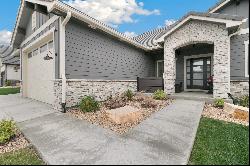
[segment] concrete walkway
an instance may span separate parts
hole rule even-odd
[[[21,122],[29,120],[46,115],[51,113],[56,112],[56,111],[51,108],[52,107],[48,105],[37,101],[25,98],[21,98],[20,95],[21,94],[12,94],[10,95],[0,95],[0,120],[3,119],[12,119],[16,121],[17,122]]]
[[[199,121],[204,104],[203,102],[180,100],[176,100],[173,104],[161,111],[156,113],[136,127],[132,129],[127,133],[121,136],[98,126],[92,125],[87,122],[69,117],[68,115],[57,112],[51,112],[45,115],[18,123],[18,125],[24,134],[37,149],[45,161],[49,164],[56,164],[60,165],[73,164],[129,164],[187,164],[194,140]],[[5,108],[7,112],[9,111]],[[0,104],[1,106],[1,97]]]

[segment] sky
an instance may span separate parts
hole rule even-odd
[[[83,11],[91,16],[108,24],[119,31],[131,37],[135,36],[147,31],[157,28],[170,25],[180,18],[186,14],[191,11],[205,12],[219,0],[64,0],[64,2],[78,9]],[[10,40],[13,29],[15,25],[16,17],[19,5],[21,0],[1,0],[0,11],[0,44],[8,44]]]

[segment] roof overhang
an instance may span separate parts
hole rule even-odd
[[[209,13],[214,13],[220,9],[224,6],[228,4],[231,0],[224,0],[223,2],[217,5],[209,10]]]
[[[227,20],[225,19],[215,18],[200,16],[191,15],[186,18],[182,20],[182,21],[175,25],[168,31],[158,39],[157,40],[156,42],[161,43],[163,43],[165,38],[166,37],[171,34],[178,29],[187,22],[193,20],[207,21],[210,22],[226,24],[227,29],[228,28],[238,26],[242,24],[244,22],[242,21]]]
[[[95,19],[80,11],[58,0],[51,1],[31,0],[21,0],[20,9],[19,7],[16,23],[11,40],[11,45],[15,47],[15,42],[16,36],[18,32],[18,27],[20,23],[21,17],[24,7],[25,1],[32,3],[38,4],[47,7],[48,12],[59,11],[64,13],[71,12],[72,16],[73,17],[88,24],[90,28],[94,29],[98,29],[114,37],[123,42],[129,43],[130,44],[145,51],[149,51],[152,49],[149,47],[147,47],[135,41],[131,38],[130,38],[114,29],[110,27],[104,23]]]
[[[25,1],[27,2],[34,3],[44,6],[48,7],[48,8],[52,6],[52,2],[47,1],[33,0],[21,0],[20,3],[20,5],[18,11],[15,25],[12,36],[10,44],[11,46],[15,47],[15,42],[14,44],[18,31],[18,29],[22,15],[25,5]]]

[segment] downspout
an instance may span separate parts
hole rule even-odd
[[[62,103],[61,101],[62,108],[63,113],[66,113],[66,74],[65,69],[66,71],[65,65],[66,61],[65,60],[65,29],[66,25],[69,21],[71,17],[71,12],[68,12],[66,17],[61,24],[61,28],[59,29],[61,29],[60,42],[60,58],[61,56],[60,63],[61,67],[60,67],[62,82]]]
[[[240,25],[239,26],[236,32],[233,33],[228,36],[228,41],[229,45],[228,48],[229,46],[228,51],[229,65],[228,63],[229,71],[229,92],[231,92],[230,87],[230,83],[231,71],[230,67],[231,59],[231,38],[234,36],[239,34],[241,29],[241,25],[246,22],[247,22],[247,19],[243,19],[245,20],[242,20],[242,24]]]

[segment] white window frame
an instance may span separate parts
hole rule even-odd
[[[248,70],[249,66],[249,62],[248,64],[249,60],[249,40],[244,42],[245,46],[245,77],[249,77],[249,72]]]
[[[156,77],[159,78],[161,78],[159,76],[159,72],[158,63],[163,62],[163,67],[164,65],[164,60],[157,60],[156,62],[156,66],[157,70],[156,68],[157,73],[156,71]],[[163,76],[162,75],[162,77],[163,77]]]

